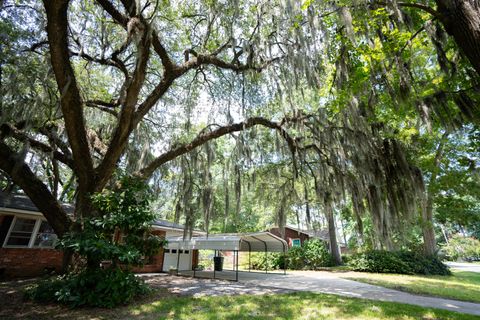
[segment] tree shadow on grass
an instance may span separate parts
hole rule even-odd
[[[384,302],[373,301],[329,295],[302,292],[302,293],[257,296],[248,295],[231,297],[204,297],[195,299],[183,297],[158,301],[148,305],[143,305],[133,310],[130,316],[134,319],[172,319],[205,320],[228,319],[357,319],[422,319],[426,320],[443,319],[450,319],[471,320],[480,318],[474,316],[440,310],[422,308],[417,306]]]

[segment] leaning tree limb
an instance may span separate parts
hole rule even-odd
[[[261,117],[253,117],[242,122],[220,127],[212,131],[200,133],[198,136],[188,143],[172,147],[172,148],[156,158],[149,164],[137,172],[136,174],[144,179],[148,179],[155,171],[158,168],[162,165],[212,140],[231,133],[240,131],[259,125],[279,131],[280,133],[287,143],[290,150],[294,156],[296,152],[297,146],[295,139],[289,135],[287,131],[278,123]]]
[[[90,191],[88,187],[92,185],[94,174],[93,163],[89,149],[86,130],[81,96],[73,69],[70,60],[70,51],[68,47],[68,12],[69,0],[64,0],[52,1],[44,0],[44,4],[47,17],[47,32],[50,50],[51,62],[59,90],[61,94],[60,103],[70,146],[73,154],[73,158],[76,159],[74,169],[78,178],[80,188],[87,192]]]
[[[0,126],[0,135],[10,136],[19,141],[27,143],[33,148],[47,154],[51,154],[53,158],[63,163],[73,169],[74,165],[73,159],[70,156],[63,153],[44,143],[34,139],[12,125],[5,123]]]
[[[31,200],[44,215],[47,219],[49,223],[54,229],[56,234],[61,237],[64,233],[68,231],[71,221],[57,200],[46,186],[31,170],[20,155],[3,142],[0,142],[0,169],[8,174],[18,186],[22,188]]]

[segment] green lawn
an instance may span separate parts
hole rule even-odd
[[[247,295],[230,297],[207,297],[195,299],[187,297],[166,299],[146,304],[140,305],[130,309],[131,318],[152,319],[184,319],[188,320],[233,319],[355,319],[359,320],[384,319],[400,319],[404,320],[413,319],[434,320],[445,319],[480,319],[480,317],[434,309],[428,309],[409,305],[386,302],[377,302],[352,298],[346,298],[332,295],[308,293],[295,293],[291,294],[285,294],[258,296]]]
[[[418,294],[422,294],[480,303],[480,273],[453,270],[453,276],[419,276],[388,274],[360,273],[349,273],[345,278],[357,281]]]
[[[176,297],[163,288],[157,288],[150,294],[135,301],[130,305],[117,307],[112,309],[96,308],[84,308],[72,309],[56,304],[41,304],[30,301],[24,301],[22,292],[24,288],[33,282],[13,281],[0,284],[0,319],[63,320],[84,320],[88,319],[105,320],[109,319],[124,320],[136,319],[137,320],[176,319],[183,320],[252,319],[345,319],[353,320],[394,319],[408,320],[412,319],[431,320],[446,320],[451,319],[468,320],[480,320],[480,316],[475,316],[441,310],[388,302],[382,302],[324,294],[306,293],[279,294],[258,296],[250,295],[224,296],[196,298],[190,297]]]

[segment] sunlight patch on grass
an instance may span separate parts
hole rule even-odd
[[[453,276],[430,276],[408,275],[386,274],[362,273],[357,272],[346,275],[345,278],[348,279],[371,284],[418,294],[430,295],[466,301],[476,302],[480,302],[480,273],[453,270]]]
[[[299,293],[259,296],[245,295],[230,297],[204,297],[200,298],[184,297],[167,298],[159,301],[135,307],[130,310],[130,316],[139,316],[143,319],[176,319],[183,320],[232,319],[300,319],[304,320],[317,319],[343,319],[347,320],[398,319],[406,320],[421,319],[430,320],[439,319],[480,320],[480,317],[445,311],[389,302],[383,302],[341,297],[332,295],[301,292]]]

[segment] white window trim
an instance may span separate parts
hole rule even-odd
[[[32,248],[41,249],[39,246],[38,248],[34,246],[35,240],[38,234],[38,232],[42,222],[47,220],[39,217],[33,217],[26,215],[14,215],[14,217],[11,224],[9,228],[9,230],[2,246],[4,248]],[[35,224],[33,229],[31,235],[28,246],[12,245],[7,245],[9,238],[10,240],[10,235],[14,226],[16,222],[17,218],[21,218],[35,220]],[[47,249],[49,249],[54,247],[43,247]]]
[[[36,223],[33,229],[31,237],[28,248],[33,248],[34,246],[35,241],[37,237],[40,226],[42,222],[42,220],[41,219],[37,219]]]

